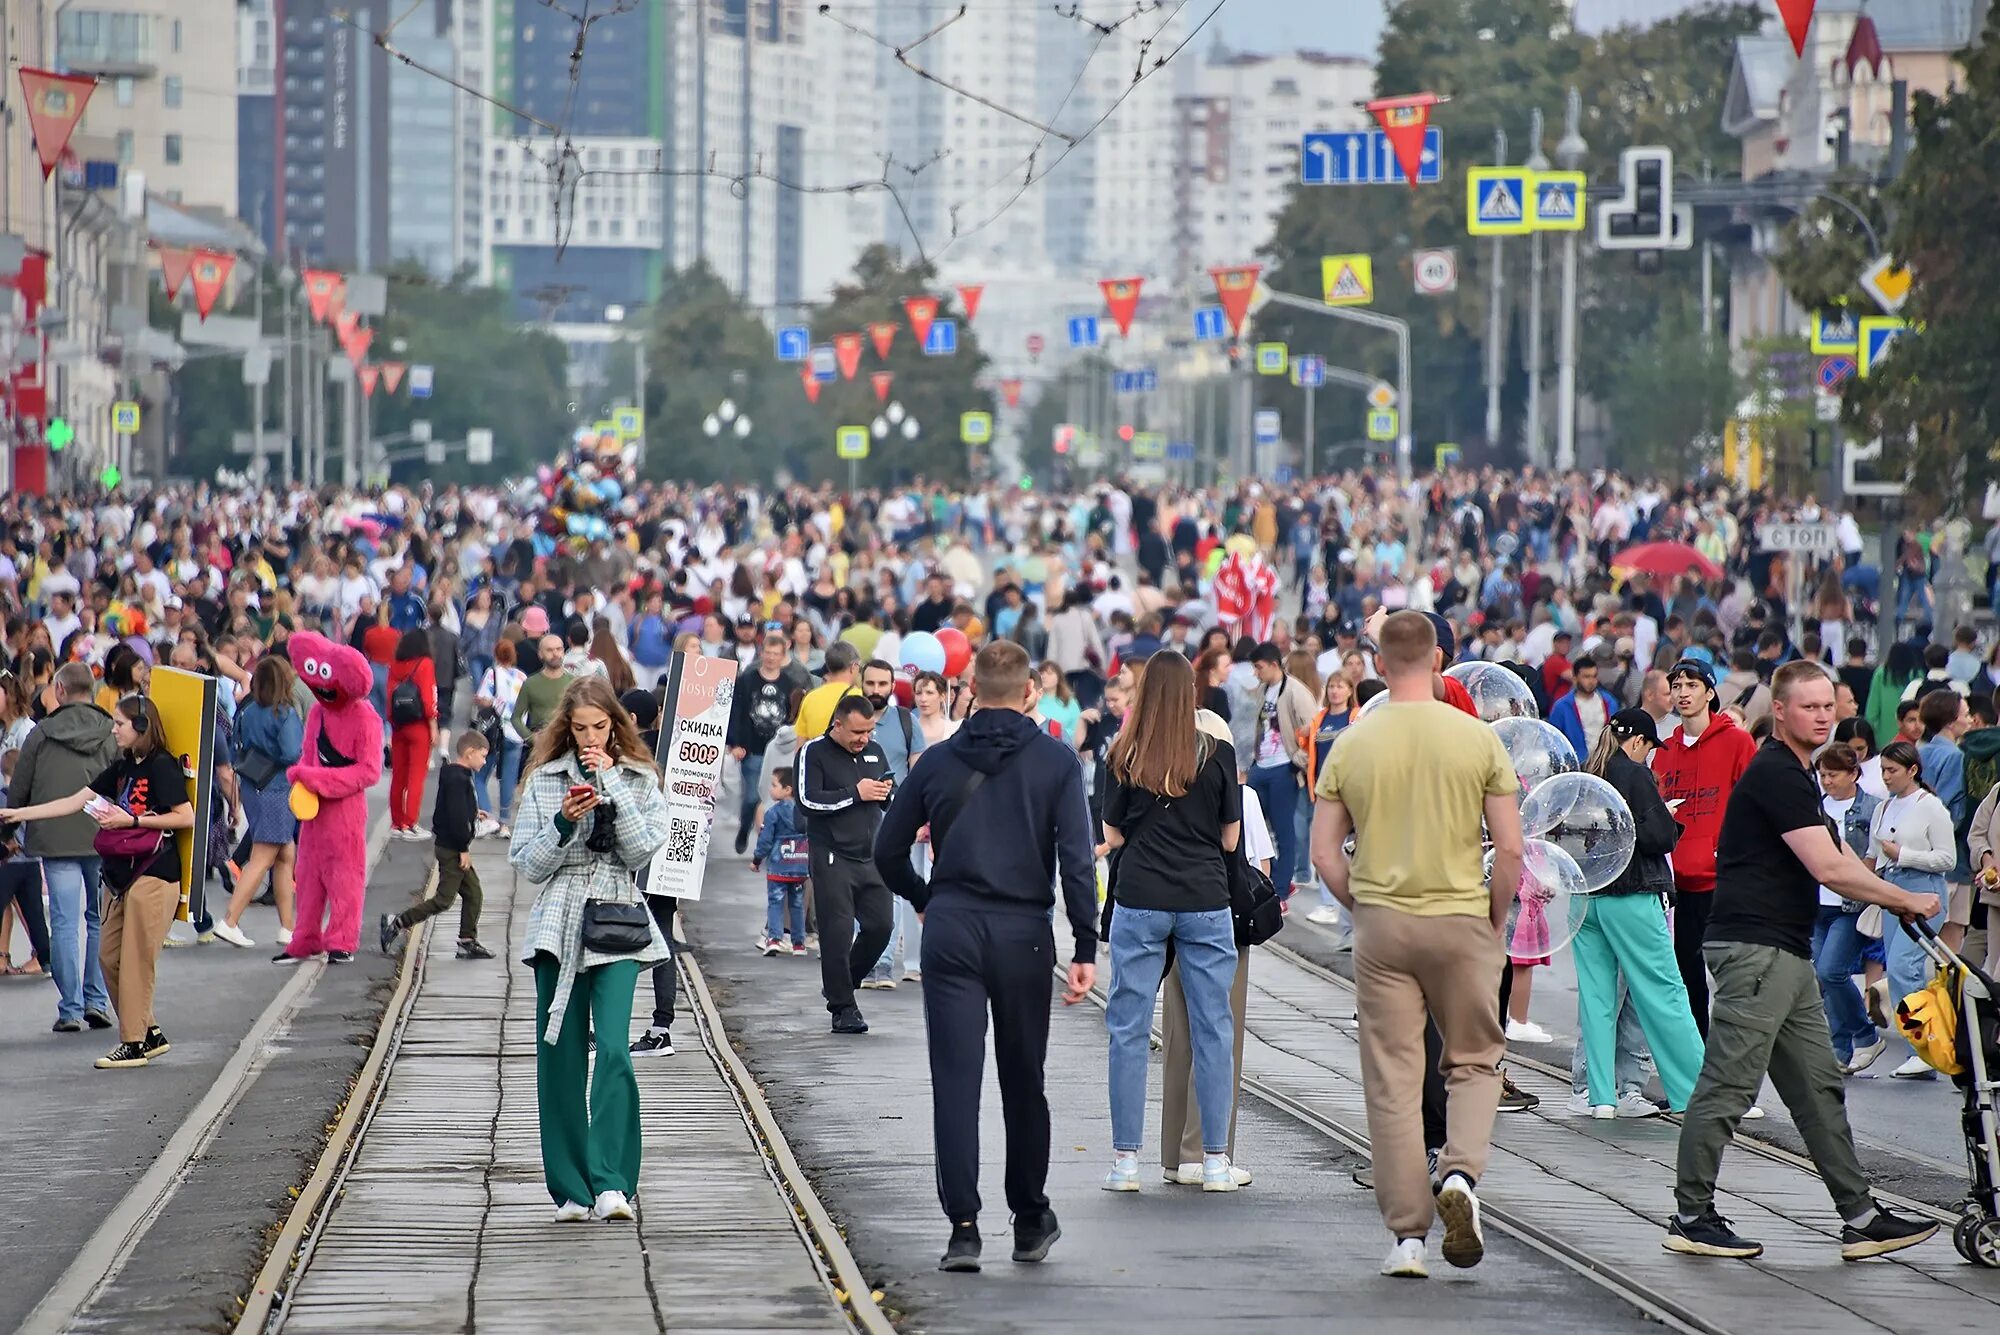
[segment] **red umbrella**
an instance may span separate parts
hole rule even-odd
[[[1644,573],[1660,580],[1669,580],[1693,571],[1705,579],[1721,578],[1723,571],[1691,545],[1675,542],[1657,542],[1634,546],[1614,556],[1611,563],[1614,574],[1624,578],[1634,573]]]

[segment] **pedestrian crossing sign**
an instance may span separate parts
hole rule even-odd
[[[862,460],[869,457],[870,444],[868,428],[861,426],[845,426],[838,428],[836,438],[836,453],[839,458],[847,460]]]
[[[1534,229],[1528,206],[1534,173],[1524,167],[1471,168],[1467,181],[1467,230],[1470,235],[1481,236],[1524,234]]]
[[[1281,342],[1258,343],[1255,350],[1256,368],[1260,375],[1279,376],[1286,374],[1289,364],[1288,345]]]
[[[1843,308],[1831,312],[1815,311],[1812,316],[1810,330],[1810,344],[1812,352],[1823,356],[1842,355],[1858,356],[1860,332],[1857,321],[1851,312]]]
[[[961,414],[961,438],[964,443],[975,446],[989,444],[993,435],[993,420],[990,414],[982,411],[970,411]]]
[[[1539,172],[1533,179],[1534,225],[1538,231],[1581,231],[1585,225],[1587,178],[1581,171]]]
[[[1323,299],[1328,306],[1358,306],[1372,304],[1374,289],[1371,256],[1349,254],[1322,257]]]
[[[1367,438],[1372,441],[1387,441],[1395,439],[1398,433],[1399,415],[1395,409],[1372,411],[1367,415]]]

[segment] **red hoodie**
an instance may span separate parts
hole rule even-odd
[[[1698,739],[1690,746],[1678,731],[1653,753],[1652,764],[1662,798],[1670,802],[1678,798],[1686,800],[1673,814],[1684,830],[1671,855],[1676,885],[1684,893],[1708,893],[1714,890],[1717,841],[1729,796],[1757,750],[1757,743],[1729,714],[1715,713]]]

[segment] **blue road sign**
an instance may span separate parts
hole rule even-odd
[[[1156,370],[1148,368],[1140,370],[1115,372],[1114,379],[1115,392],[1122,394],[1131,394],[1155,392],[1159,386]]]
[[[1324,386],[1326,365],[1323,358],[1312,355],[1305,355],[1294,359],[1299,385],[1305,388],[1318,388]]]
[[[1468,232],[1475,236],[1524,234],[1534,227],[1529,212],[1532,172],[1525,168],[1476,168],[1468,173]]]
[[[1226,314],[1220,306],[1197,307],[1193,313],[1193,328],[1194,338],[1199,341],[1217,341],[1227,338],[1227,325]]]
[[[1299,180],[1305,185],[1347,185],[1408,184],[1408,179],[1396,160],[1386,134],[1379,130],[1309,133],[1302,137]],[[1436,183],[1441,179],[1442,135],[1438,126],[1426,129],[1417,183]]]
[[[821,345],[811,348],[809,360],[812,373],[817,381],[824,382],[831,382],[837,378],[837,359],[834,348],[830,345]]]
[[[1196,456],[1196,442],[1184,440],[1170,440],[1166,447],[1166,459],[1171,462],[1192,462]]]
[[[778,329],[775,336],[776,358],[781,361],[796,362],[806,361],[810,354],[810,330],[805,326],[790,326]]]
[[[1077,315],[1069,317],[1067,324],[1069,346],[1075,348],[1096,347],[1099,342],[1099,319],[1093,315]]]
[[[1254,420],[1255,443],[1259,445],[1275,445],[1280,439],[1280,414],[1274,410],[1257,410]]]
[[[924,354],[928,356],[951,356],[957,353],[957,328],[956,321],[947,319],[935,319],[932,324],[923,349]]]
[[[1832,391],[1856,374],[1857,364],[1853,357],[1843,354],[1827,356],[1820,362],[1817,373],[1818,382],[1825,390]]]

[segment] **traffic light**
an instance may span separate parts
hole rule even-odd
[[[1121,424],[1118,429],[1118,434],[1122,442],[1129,444],[1133,441],[1136,433],[1134,426],[1130,424]]]
[[[74,440],[75,432],[65,419],[57,418],[50,421],[45,430],[45,440],[51,451],[60,452]]]
[[[1637,251],[1674,248],[1673,151],[1665,147],[1639,147],[1625,149],[1621,155],[1622,196],[1598,210],[1598,244],[1600,249]]]

